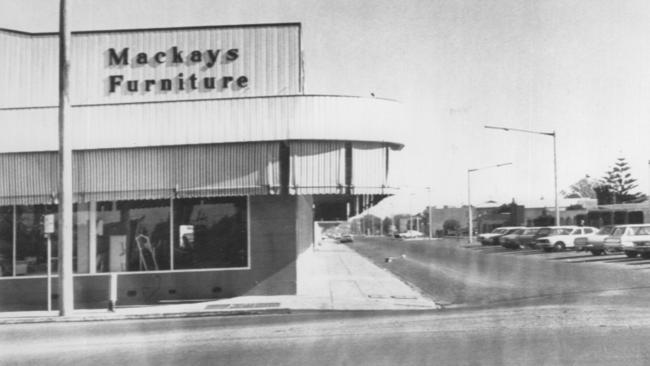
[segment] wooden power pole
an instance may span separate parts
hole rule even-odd
[[[72,228],[73,222],[72,181],[72,155],[69,126],[70,114],[69,82],[70,64],[70,48],[71,34],[68,24],[68,9],[66,0],[60,0],[59,49],[59,150],[58,158],[59,168],[58,198],[59,202],[58,244],[59,248],[58,253],[59,261],[58,276],[59,308],[60,316],[70,315],[74,309],[73,264],[73,233]]]

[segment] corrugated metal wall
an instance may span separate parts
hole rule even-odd
[[[293,194],[340,194],[345,193],[345,142],[290,142],[289,146],[290,150],[290,192]]]
[[[386,187],[387,183],[386,169],[387,167],[387,151],[384,146],[377,144],[358,142],[352,144],[352,194],[368,194],[377,193],[377,188]]]
[[[56,105],[58,96],[58,39],[52,36],[30,36],[0,31],[0,94],[0,108],[12,107],[45,106]]]
[[[395,130],[396,123],[402,119],[401,104],[383,99],[334,96],[299,95],[287,96],[137,104],[73,107],[71,121],[72,145],[77,150],[104,148],[133,147],[280,140],[327,140],[389,142],[399,141],[399,130]],[[58,150],[57,129],[57,108],[44,109],[0,110],[0,124],[4,132],[0,135],[0,152]]]
[[[57,154],[49,152],[34,153],[0,154],[0,205],[21,204],[47,204],[51,203],[56,189],[58,178],[58,169]]]
[[[297,94],[302,92],[300,84],[300,27],[297,23],[234,27],[209,27],[196,29],[141,30],[119,32],[73,33],[71,44],[71,104],[97,104],[123,102],[134,102]],[[58,81],[58,43],[56,35],[29,35],[0,31],[0,72],[3,76],[0,80],[0,108],[56,105]],[[119,92],[109,93],[109,75],[120,75],[124,77],[123,86],[127,80],[163,79],[175,79],[180,72],[186,78],[194,73],[201,81],[203,77],[232,77],[247,76],[249,85],[245,88],[231,88],[216,90],[201,88],[193,90],[186,86],[185,90],[145,92],[141,84],[138,92],[128,92],[125,87]],[[125,48],[129,48],[129,66],[109,65],[109,47],[120,53]],[[152,61],[145,65],[133,64],[134,59],[139,52],[146,53],[150,60],[157,52],[167,52],[165,62],[159,64]],[[208,50],[221,50],[216,63],[208,68],[204,60]],[[171,63],[172,46],[182,51],[183,63]],[[229,62],[224,56],[228,49],[238,49],[238,59]],[[202,62],[189,62],[190,53],[195,50],[202,52]]]
[[[258,143],[197,145],[77,151],[73,153],[73,187],[76,202],[90,201],[169,198],[174,194],[178,197],[196,197],[280,194],[280,142],[263,142]],[[341,141],[289,141],[289,194],[346,194],[346,143]],[[56,152],[0,153],[0,205],[19,204],[46,204],[51,202],[58,183],[57,168],[58,164]],[[355,142],[352,145],[351,194],[389,194],[386,179],[386,162],[388,151],[384,144]]]
[[[77,151],[73,153],[73,166],[74,174],[73,189],[76,201],[170,198],[177,187],[177,197],[203,197],[277,193],[279,189],[279,151],[277,143],[256,143],[252,144],[235,144],[159,147],[154,148]],[[0,154],[0,205],[19,204],[49,204],[57,186],[57,154],[53,152],[38,152],[36,153]]]

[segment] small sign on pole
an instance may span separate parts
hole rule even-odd
[[[51,274],[51,236],[55,231],[55,214],[45,214],[43,222],[43,231],[47,241],[47,308],[48,312],[52,310],[52,303]]]
[[[55,214],[48,214],[44,215],[44,234],[53,234],[55,231]]]

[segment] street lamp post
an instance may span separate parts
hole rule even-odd
[[[469,227],[468,238],[469,244],[472,244],[473,238],[473,224],[471,204],[471,190],[470,177],[470,173],[480,170],[491,168],[500,167],[513,164],[510,162],[506,163],[503,163],[479,168],[467,169],[467,180],[468,194],[467,198],[468,208],[468,217]]]
[[[431,200],[431,187],[426,187],[428,195],[428,199],[427,197],[428,202],[427,206],[428,214],[428,226],[429,230],[428,231],[429,239],[432,239],[432,219]]]
[[[548,132],[544,132],[513,128],[490,126],[486,125],[485,128],[492,129],[497,129],[507,131],[511,131],[527,133],[551,136],[553,137],[553,150],[554,172],[554,192],[555,214],[555,222],[556,226],[560,226],[560,219],[558,201],[558,193],[557,184],[558,180],[557,175],[557,163],[556,140],[556,131]]]

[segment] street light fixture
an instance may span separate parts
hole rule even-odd
[[[497,129],[507,131],[511,131],[527,133],[551,136],[553,137],[553,148],[554,170],[554,190],[555,212],[555,222],[556,226],[560,226],[560,219],[558,201],[558,193],[557,184],[558,180],[557,175],[557,164],[556,141],[556,131],[549,132],[545,132],[529,130],[522,129],[501,127],[491,126],[486,125],[483,127],[490,129]]]
[[[470,173],[480,170],[491,168],[501,167],[503,166],[512,165],[511,161],[506,163],[504,163],[493,165],[478,168],[468,169],[467,172],[467,176],[468,196],[467,200],[468,206],[468,211],[469,233],[468,231],[469,239],[468,237],[469,244],[472,244],[473,238],[473,224],[471,204],[471,190],[470,177]]]

